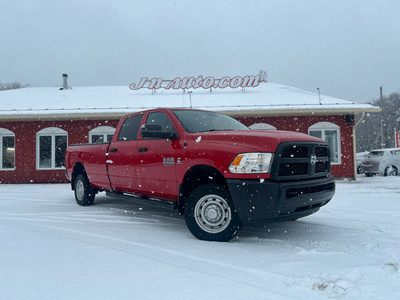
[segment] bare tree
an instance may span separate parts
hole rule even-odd
[[[369,151],[373,149],[377,149],[381,148],[380,145],[380,113],[367,113],[361,123],[357,126],[356,131],[356,151],[359,152]]]
[[[395,147],[394,132],[400,130],[400,93],[393,93],[388,96],[384,96],[382,102],[378,99],[372,101],[372,104],[382,108],[382,114],[378,113],[368,113],[356,129],[356,134],[357,152],[367,151],[381,148],[380,120],[382,115],[383,123],[383,139],[386,148],[390,148]]]
[[[27,85],[23,85],[22,83],[16,82],[12,82],[8,83],[0,83],[0,91],[15,89],[18,89],[27,87]]]

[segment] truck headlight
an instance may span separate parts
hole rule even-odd
[[[267,173],[269,172],[272,159],[272,153],[244,153],[237,155],[229,167],[229,171],[232,173],[237,173],[241,174],[250,173]]]

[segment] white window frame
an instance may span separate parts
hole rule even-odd
[[[14,168],[3,168],[3,137],[13,137],[14,139],[14,146],[15,144],[15,134],[11,131],[7,129],[3,128],[0,128],[0,171],[11,171],[15,170],[15,164],[16,166],[15,157],[15,145],[14,148]]]
[[[267,123],[256,123],[248,127],[251,129],[254,130],[276,130],[278,129],[274,126]]]
[[[99,126],[89,131],[89,143],[92,143],[92,136],[95,135],[103,135],[103,141],[106,142],[107,140],[107,135],[112,135],[114,134],[116,129],[114,127],[108,126]]]
[[[37,132],[36,137],[36,169],[39,170],[61,170],[66,168],[64,167],[55,167],[55,155],[56,151],[55,146],[55,136],[58,136],[63,135],[67,137],[67,146],[68,144],[68,132],[60,128],[54,127],[47,127]],[[51,138],[51,166],[50,168],[46,168],[40,167],[40,137],[42,136],[50,136]]]
[[[338,154],[338,161],[336,162],[331,161],[332,166],[333,165],[340,165],[341,163],[341,142],[340,127],[337,125],[333,123],[329,122],[319,122],[314,124],[308,128],[308,133],[310,136],[310,131],[320,131],[321,133],[321,138],[326,141],[326,131],[336,131],[337,133],[337,144],[336,146],[338,150],[337,156]]]

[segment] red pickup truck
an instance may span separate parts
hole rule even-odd
[[[149,199],[158,199],[174,204],[179,213],[184,214],[187,227],[197,239],[217,241],[227,241],[234,237],[243,225],[256,221],[270,221],[293,220],[312,214],[330,201],[335,192],[334,178],[330,173],[329,149],[327,143],[322,140],[300,133],[280,131],[251,130],[236,120],[226,115],[208,111],[178,108],[174,109],[159,108],[127,115],[121,119],[110,143],[71,145],[66,149],[66,173],[78,204],[84,206],[93,204],[95,195],[100,191],[117,194],[132,194],[141,195]]]

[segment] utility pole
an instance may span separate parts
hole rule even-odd
[[[381,149],[384,149],[385,147],[384,129],[383,109],[384,107],[383,108],[384,103],[383,98],[383,88],[381,85],[380,90],[380,104],[381,108],[380,117],[380,125],[381,143]]]
[[[188,91],[190,102],[190,108],[192,108],[192,96],[191,98],[192,94],[192,91]]]

